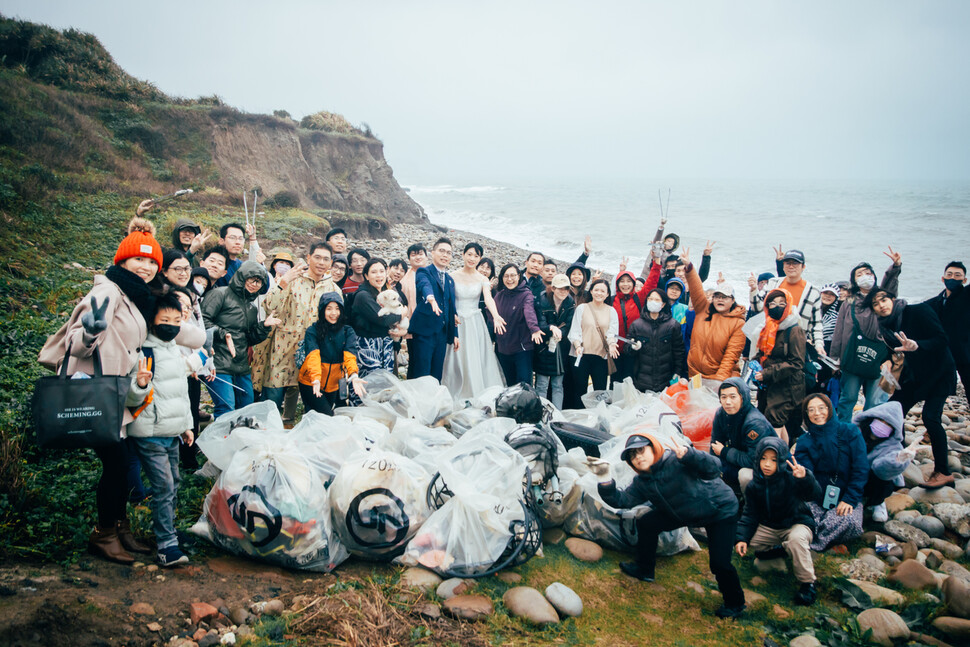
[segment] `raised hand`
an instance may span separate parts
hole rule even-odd
[[[105,297],[100,308],[95,297],[91,296],[90,301],[91,307],[91,311],[84,314],[81,318],[81,322],[84,329],[90,336],[96,336],[102,332],[107,328],[107,322],[105,316],[106,309],[110,301],[110,297]]]
[[[625,256],[624,257],[623,256],[619,265],[619,273],[626,271],[629,262],[629,258]]]
[[[155,205],[155,201],[152,199],[146,199],[139,204],[136,209],[136,216],[140,217],[149,210]]]
[[[601,270],[597,269],[592,276],[590,282],[600,279],[603,275]]]
[[[584,241],[584,252],[587,256],[591,255],[592,249],[591,235],[586,235]]]
[[[751,291],[757,291],[757,280],[753,272],[751,272],[748,279],[748,284]]]
[[[292,267],[282,276],[278,282],[279,286],[284,289],[293,281],[301,277],[306,273],[308,266],[303,264],[299,264]]]
[[[680,444],[679,440],[675,437],[672,437],[671,440],[673,447],[672,449],[675,455],[678,459],[682,459],[686,455],[688,451],[687,447]]]
[[[735,545],[735,550],[739,556],[744,557],[747,552],[748,546],[746,542],[737,542],[736,547]]]
[[[708,240],[703,253],[704,256],[711,256],[713,248],[717,241]]]
[[[806,468],[802,465],[798,464],[796,459],[793,455],[790,460],[786,461],[786,463],[791,470],[793,475],[796,479],[800,479],[805,478],[806,474]]]
[[[685,246],[681,250],[679,256],[685,265],[686,266],[690,266],[690,257],[689,259],[690,248]]]
[[[901,256],[899,252],[894,251],[890,245],[888,248],[888,252],[882,252],[893,261],[893,265],[897,266],[901,266]]]
[[[919,347],[916,341],[908,338],[902,331],[895,333],[895,336],[900,343],[900,346],[896,348],[896,351],[903,352],[912,352],[918,350]]]
[[[541,330],[536,332],[531,335],[532,341],[536,344],[541,344],[544,334]]]
[[[194,237],[190,245],[189,252],[194,254],[203,248],[210,238],[211,238],[212,234],[210,230],[206,228]]]
[[[587,457],[586,464],[587,468],[595,475],[601,479],[609,476],[610,472],[610,466],[608,462],[602,459],[593,457]]]
[[[264,321],[263,323],[265,327],[273,327],[279,325],[283,321],[276,316],[276,312],[272,312]]]
[[[778,248],[773,248],[776,254],[776,260],[780,261],[781,260],[783,259],[785,254],[783,248],[781,244],[780,244],[776,247]]]
[[[264,252],[260,249],[258,249],[256,255],[256,262],[260,264],[264,264],[267,258]]]
[[[236,357],[236,351],[232,337],[230,333],[226,333],[225,336],[226,344],[231,357]]]
[[[717,283],[720,284],[727,282],[722,272],[718,271],[718,276]]]
[[[246,225],[246,235],[251,241],[256,239],[256,230],[254,224],[251,223]]]
[[[152,359],[142,357],[138,362],[136,377],[136,383],[141,388],[146,388],[151,380],[153,374],[151,369],[152,365]]]

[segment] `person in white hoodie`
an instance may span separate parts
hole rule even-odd
[[[170,292],[156,298],[155,314],[131,375],[132,381],[127,402],[136,418],[127,426],[127,433],[148,477],[152,493],[151,508],[160,564],[167,567],[187,563],[188,559],[180,549],[174,523],[176,494],[179,482],[179,439],[190,445],[194,442],[193,424],[186,377],[203,367],[199,354],[184,355],[177,342],[183,323],[182,307],[177,296]]]

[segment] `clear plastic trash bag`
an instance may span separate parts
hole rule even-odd
[[[611,421],[612,417],[605,403],[601,402],[594,407],[587,409],[567,409],[560,411],[564,421],[582,425],[608,434],[612,433]]]
[[[313,411],[305,413],[300,422],[289,433],[288,438],[293,444],[302,446],[306,451],[313,452],[326,467],[332,480],[344,463],[354,457],[364,454],[384,441],[389,435],[388,429],[381,423],[369,418],[362,418],[355,421],[343,416],[329,416]]]
[[[378,406],[400,417],[411,418],[424,425],[431,426],[454,411],[454,402],[448,389],[431,376],[402,381],[385,371],[375,371],[367,375],[367,394],[363,399],[365,404]]]
[[[445,429],[440,427],[431,428],[420,424],[414,420],[402,418],[397,421],[392,431],[380,444],[381,449],[397,453],[415,460],[431,474],[437,471],[436,458],[440,453],[454,445],[457,439]]]
[[[302,448],[286,442],[283,434],[268,435],[261,431],[239,429],[239,437],[248,444],[237,452],[206,497],[202,515],[191,531],[228,551],[289,568],[329,573],[350,555],[334,531],[328,494],[324,484],[330,479],[328,469]]]
[[[479,424],[491,418],[490,415],[481,409],[473,407],[468,407],[452,413],[443,420],[445,427],[456,437],[460,437]]]
[[[424,468],[413,460],[386,450],[374,449],[365,456],[347,460],[329,487],[330,499],[335,527],[343,543],[352,554],[375,560],[390,559],[400,553],[430,514],[426,499],[430,476]]]
[[[710,447],[713,421],[715,415],[720,406],[718,397],[714,391],[706,387],[692,389],[681,383],[668,388],[661,397],[667,403],[680,419],[683,431],[691,440],[695,448],[701,451],[708,451]]]
[[[529,423],[534,424],[541,422],[544,414],[544,409],[541,399],[533,387],[524,382],[509,386],[500,392],[495,401],[495,417],[506,417],[514,419],[519,424]]]
[[[523,485],[528,465],[525,458],[502,440],[492,435],[470,433],[462,437],[450,448],[438,455],[436,462],[440,476],[453,495],[465,494],[468,498],[480,494],[491,495],[506,503],[523,498]]]
[[[202,432],[197,440],[197,444],[208,460],[221,470],[225,470],[235,454],[242,446],[239,440],[233,433],[232,426],[237,420],[245,418],[254,418],[265,432],[285,433],[284,425],[277,406],[271,400],[251,404],[237,410],[225,413],[213,422]]]
[[[560,466],[555,480],[550,479],[543,489],[541,502],[537,507],[543,528],[549,528],[561,526],[570,515],[574,513],[579,504],[582,492],[578,484],[579,474],[576,470],[569,467]]]

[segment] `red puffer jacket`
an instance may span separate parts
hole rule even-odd
[[[628,337],[629,326],[639,318],[646,301],[647,296],[651,290],[657,287],[660,274],[660,266],[654,263],[651,268],[643,287],[638,291],[624,295],[616,288],[612,304],[618,315],[619,325],[618,335],[622,337]],[[631,271],[623,271],[617,275],[614,283],[616,287],[621,278],[628,277],[635,283],[636,278]],[[625,343],[620,341],[617,345],[622,352]]]

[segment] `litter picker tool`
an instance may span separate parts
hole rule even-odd
[[[173,193],[161,196],[157,198],[151,198],[153,204],[158,204],[164,202],[170,201],[182,196],[193,193],[193,189],[181,189]]]

